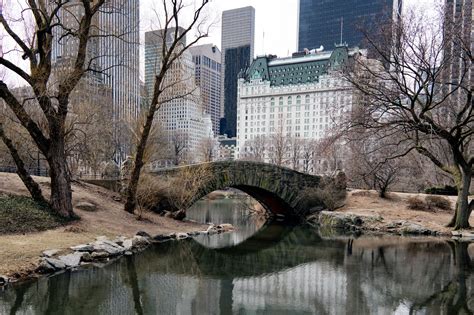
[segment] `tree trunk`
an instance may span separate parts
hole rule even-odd
[[[64,148],[64,144],[59,136],[56,141],[52,141],[48,157],[48,161],[50,169],[49,171],[51,180],[51,195],[50,202],[52,209],[56,211],[60,215],[66,218],[74,218],[75,216],[73,212],[72,201],[71,180],[68,172],[66,158]]]
[[[147,117],[139,143],[136,150],[136,155],[126,194],[127,198],[125,203],[124,210],[132,214],[133,214],[136,207],[136,196],[141,170],[143,166],[143,159],[147,143],[152,125],[154,117],[154,113],[156,110],[156,106],[151,105],[154,107],[150,107],[148,116]]]
[[[468,199],[471,181],[472,175],[472,171],[469,167],[465,169],[461,168],[461,179],[457,186],[458,188],[458,195],[456,205],[455,213],[451,221],[448,225],[450,227],[454,227],[455,230],[462,229],[470,228],[469,222],[469,218],[472,210],[472,202],[470,205]]]
[[[12,157],[16,165],[18,175],[30,193],[32,197],[37,203],[44,204],[48,204],[42,193],[41,189],[37,183],[35,182],[26,169],[25,165],[13,143],[5,134],[2,128],[0,126],[0,137],[9,150]]]

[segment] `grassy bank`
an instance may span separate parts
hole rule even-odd
[[[67,250],[72,246],[91,242],[98,236],[105,236],[112,238],[120,235],[131,237],[139,231],[143,231],[152,235],[183,232],[199,231],[205,229],[203,225],[189,222],[181,222],[159,216],[152,213],[145,213],[142,220],[137,220],[137,216],[124,212],[122,202],[118,201],[118,194],[100,187],[83,183],[74,183],[72,187],[74,212],[81,218],[77,221],[65,222],[53,214],[46,208],[36,204],[28,197],[29,193],[16,174],[0,173],[0,247],[1,251],[0,268],[0,274],[21,278],[37,267],[42,252],[50,249]],[[45,196],[49,196],[49,178],[35,177]],[[77,205],[86,202],[96,206],[96,210],[91,212],[79,209]]]
[[[4,195],[0,197],[0,235],[11,234],[20,234],[44,231],[50,229],[57,228],[67,223],[65,220],[52,213],[48,206],[35,203],[31,198],[24,196],[16,196]]]

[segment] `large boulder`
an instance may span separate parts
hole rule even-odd
[[[410,222],[406,222],[408,223],[403,224],[400,230],[403,234],[420,235],[428,235],[433,234],[432,231],[421,225],[414,223]]]
[[[45,269],[61,270],[66,268],[66,264],[62,261],[58,259],[46,257],[43,259]]]
[[[43,257],[52,257],[61,251],[57,249],[50,249],[52,250],[47,250],[42,252]]]
[[[95,204],[88,202],[80,202],[76,204],[76,208],[84,211],[91,212],[95,212],[97,210],[97,206]]]
[[[60,256],[58,257],[60,261],[61,261],[68,267],[75,268],[73,267],[78,267],[81,261],[81,259],[83,255],[83,253],[77,252],[63,256]]]
[[[108,241],[97,241],[93,243],[92,242],[93,249],[94,247],[94,252],[105,252],[113,256],[122,254],[125,250],[124,248],[116,244],[112,244],[112,242]]]
[[[91,244],[82,244],[84,245],[79,245],[71,247],[71,248],[73,251],[82,252],[91,252],[95,249],[94,248]]]

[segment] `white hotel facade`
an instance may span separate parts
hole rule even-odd
[[[354,96],[353,91],[349,83],[343,79],[337,71],[348,59],[365,52],[358,49],[349,49],[343,45],[333,51],[323,52],[315,51],[295,54],[288,58],[277,58],[273,56],[257,57],[239,80],[237,114],[237,157],[244,160],[254,148],[255,139],[265,139],[264,161],[269,163],[273,143],[269,140],[275,137],[284,137],[288,139],[299,139],[303,143],[323,139],[339,119],[351,110]]]

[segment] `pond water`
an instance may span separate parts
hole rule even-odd
[[[235,224],[239,229],[232,237],[190,239],[159,244],[135,256],[121,259],[103,268],[92,268],[69,272],[14,287],[0,293],[0,314],[240,314],[469,314],[474,310],[473,252],[469,244],[441,240],[363,237],[357,238],[333,235],[328,232],[321,233],[309,226],[286,226],[281,223],[269,223],[257,230],[253,225],[255,219],[247,215],[239,201],[231,200],[202,201],[188,214],[191,218],[202,222],[215,220]]]

